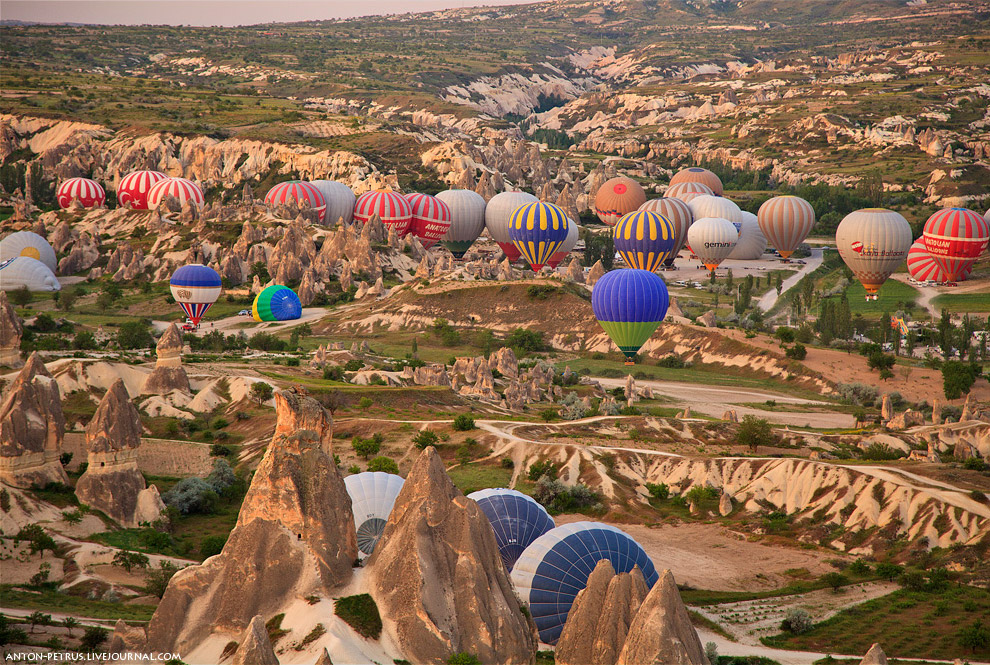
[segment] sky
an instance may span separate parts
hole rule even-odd
[[[56,23],[137,24],[155,24],[212,26],[219,25],[226,26],[341,18],[367,15],[430,11],[439,9],[491,5],[522,4],[530,0],[369,0],[363,3],[352,0],[264,0],[125,0],[0,0],[0,19]]]

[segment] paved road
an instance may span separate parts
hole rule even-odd
[[[820,266],[823,260],[823,250],[819,248],[813,248],[811,251],[811,256],[805,259],[806,263],[800,270],[784,280],[782,284],[782,289],[779,297],[776,290],[772,288],[764,294],[756,305],[763,311],[769,311],[776,303],[778,298],[799,282],[802,277],[816,269]]]

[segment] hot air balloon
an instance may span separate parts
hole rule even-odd
[[[512,214],[509,224],[509,235],[522,256],[536,273],[546,264],[554,252],[561,247],[567,236],[569,220],[564,212],[554,204],[539,202],[524,204]]]
[[[367,191],[359,197],[354,208],[353,219],[365,224],[377,215],[386,227],[394,227],[400,236],[404,235],[408,232],[412,218],[411,206],[406,198],[397,192],[381,190]]]
[[[684,182],[671,185],[667,188],[664,194],[664,198],[674,198],[682,201],[688,203],[696,197],[705,195],[709,196],[714,195],[712,189],[702,183],[692,182]]]
[[[722,183],[719,177],[712,172],[706,169],[698,167],[690,167],[684,169],[673,175],[670,181],[670,185],[672,186],[684,183],[700,183],[711,189],[714,194],[718,196],[722,196],[724,192]]]
[[[945,281],[957,281],[966,275],[980,255],[986,250],[990,236],[990,228],[983,216],[964,208],[951,208],[937,211],[925,223],[923,234],[924,245],[929,254],[945,275]]]
[[[575,221],[568,218],[568,226],[567,235],[562,243],[549,259],[547,263],[550,267],[555,269],[572,250],[576,244],[579,237],[579,229],[578,225]]]
[[[648,587],[652,588],[659,578],[652,561],[640,545],[625,532],[608,524],[584,521],[558,526],[538,538],[526,548],[514,565],[510,578],[517,592],[528,607],[539,633],[540,642],[556,644],[576,595],[586,587],[588,577],[599,561],[608,559],[616,573],[627,573],[638,567]]]
[[[741,210],[737,204],[726,198],[712,195],[701,195],[690,200],[687,204],[691,209],[694,219],[699,220],[703,218],[720,218],[725,219],[735,224],[741,224],[743,219]]]
[[[300,319],[302,307],[299,297],[293,290],[283,285],[271,285],[262,290],[255,298],[252,308],[252,316],[257,321],[282,321]]]
[[[346,489],[351,501],[356,530],[359,553],[366,556],[371,554],[382,534],[397,497],[404,484],[404,479],[397,475],[380,472],[365,472],[347,476],[344,480]]]
[[[595,198],[595,213],[602,222],[610,226],[614,226],[622,216],[638,209],[647,199],[644,190],[635,180],[620,175],[607,181],[599,188]]]
[[[533,541],[554,528],[555,524],[553,520],[544,508],[532,498],[515,490],[499,488],[482,490],[468,494],[467,498],[475,500],[490,522],[494,532],[500,555],[507,571],[511,571],[516,561],[522,553]]]
[[[207,311],[218,298],[222,290],[222,282],[219,274],[213,269],[201,264],[188,264],[177,269],[172,275],[170,281],[171,294],[193,324],[198,326],[200,321]]]
[[[147,201],[149,210],[156,208],[169,196],[176,198],[181,206],[187,202],[196,207],[201,207],[206,203],[202,190],[196,183],[184,178],[173,177],[158,181],[149,191]]]
[[[686,243],[687,232],[693,221],[693,214],[688,204],[681,200],[676,198],[663,197],[663,198],[650,200],[640,206],[640,210],[658,213],[671,223],[674,233],[674,248],[664,261],[665,267],[670,268],[674,265],[674,259]]]
[[[836,244],[841,257],[865,287],[867,300],[876,300],[879,288],[905,259],[912,242],[910,225],[902,215],[891,210],[880,208],[869,208],[855,211],[843,218],[836,231]]]
[[[447,204],[451,211],[451,226],[441,240],[441,244],[446,247],[457,259],[461,259],[485,228],[486,203],[483,197],[472,190],[462,189],[441,191],[436,198]]]
[[[709,271],[715,270],[720,263],[731,254],[737,243],[739,235],[734,224],[725,218],[698,218],[688,231],[688,243],[694,252]]]
[[[628,267],[655,272],[674,250],[676,241],[673,226],[670,221],[657,213],[642,211],[638,211],[624,215],[613,229],[614,250],[621,255]]]
[[[85,208],[101,207],[105,202],[105,193],[102,187],[95,180],[76,177],[64,181],[57,187],[56,196],[59,206],[64,209],[69,208],[75,198]]]
[[[20,256],[29,257],[41,261],[54,273],[57,269],[57,260],[55,251],[47,240],[38,234],[28,231],[21,231],[12,233],[0,239],[0,262]],[[0,284],[0,288],[6,288],[5,284]]]
[[[743,221],[738,227],[739,236],[736,246],[727,258],[735,260],[756,260],[761,258],[767,247],[767,240],[760,228],[757,216],[747,211],[741,211]]]
[[[626,365],[632,365],[638,351],[654,332],[666,315],[670,299],[664,281],[653,272],[635,269],[621,269],[611,271],[602,276],[594,285],[592,293],[592,308],[598,322],[627,358]]]
[[[435,197],[420,193],[412,193],[405,196],[411,205],[412,213],[412,219],[409,232],[419,238],[423,247],[428,249],[437,243],[448,231],[451,225],[452,213],[447,204]]]
[[[786,262],[793,252],[805,239],[815,223],[815,213],[812,205],[800,197],[787,195],[770,198],[762,204],[757,215],[760,229],[771,244]]]
[[[497,194],[489,200],[485,209],[485,225],[489,234],[502,250],[509,261],[514,262],[520,258],[520,252],[513,242],[509,234],[509,224],[512,214],[520,207],[529,203],[538,201],[537,197],[527,193],[515,191],[513,192],[504,192]]]
[[[352,223],[356,198],[353,192],[346,184],[331,180],[322,179],[312,181],[311,184],[318,189],[323,196],[326,203],[326,207],[323,220],[325,225],[334,226],[342,219],[345,224]]]
[[[132,209],[145,210],[149,208],[148,199],[151,188],[159,182],[168,178],[166,174],[157,171],[147,170],[140,170],[129,173],[120,180],[116,190],[117,203],[122,206],[129,205]]]
[[[287,206],[294,212],[305,207],[313,209],[322,221],[326,211],[326,201],[320,189],[311,183],[300,181],[287,181],[274,185],[265,196],[265,204],[271,211],[281,206]]]
[[[5,291],[11,291],[25,287],[30,291],[34,292],[48,291],[48,292],[61,290],[61,286],[53,271],[48,268],[43,262],[28,256],[18,256],[0,262],[0,287]]]
[[[907,258],[907,267],[910,275],[915,279],[922,282],[929,281],[940,283],[947,281],[945,274],[928,252],[925,246],[924,238],[919,238],[910,247]],[[966,277],[972,269],[971,265],[960,279]]]

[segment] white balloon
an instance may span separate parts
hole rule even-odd
[[[50,244],[44,237],[29,231],[22,231],[9,234],[0,240],[0,262],[20,256],[25,256],[41,261],[54,273],[57,269],[56,253]]]
[[[326,204],[323,221],[327,226],[335,226],[341,218],[349,225],[353,219],[353,212],[356,201],[356,197],[352,190],[345,184],[337,181],[323,179],[310,182],[314,186],[323,194]]]
[[[24,256],[19,256],[0,263],[0,289],[8,292],[25,287],[31,291],[61,291],[61,286],[53,272],[43,263],[36,259]]]
[[[365,472],[349,476],[344,479],[346,488],[352,502],[352,509],[357,535],[359,551],[366,556],[372,553],[384,529],[397,497],[404,484],[404,479],[399,476],[382,472]]]

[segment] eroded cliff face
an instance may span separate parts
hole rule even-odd
[[[367,564],[370,592],[380,609],[386,634],[409,660],[419,663],[446,663],[453,654],[467,652],[477,655],[484,664],[532,663],[536,649],[535,627],[521,609],[498,552],[491,526],[478,506],[453,485],[436,450],[430,446],[420,456],[407,477],[382,536]]]
[[[212,633],[241,634],[255,616],[273,617],[294,599],[311,595],[327,595],[350,580],[358,552],[350,500],[329,448],[318,432],[306,428],[327,425],[331,419],[313,398],[291,392],[277,392],[276,399],[278,422],[276,433],[255,474],[242,506],[237,522],[221,554],[176,573],[148,627],[148,646],[154,650],[191,651]]]

